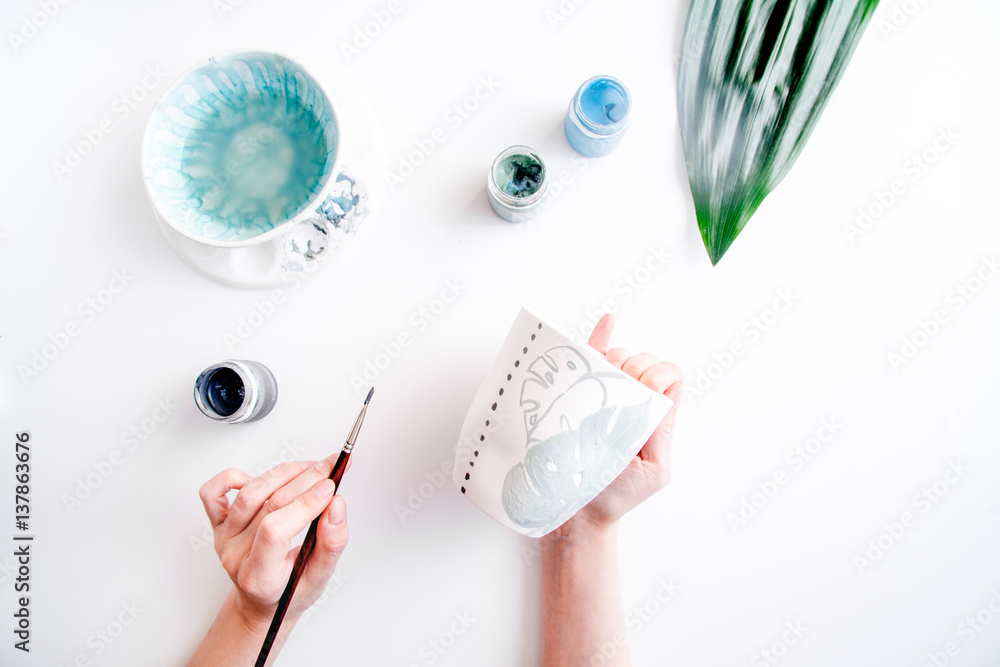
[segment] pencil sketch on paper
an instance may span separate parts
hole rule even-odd
[[[571,346],[556,346],[541,354],[528,366],[521,390],[520,401],[527,437],[523,461],[515,464],[507,473],[502,487],[502,504],[511,522],[528,529],[550,529],[566,521],[613,480],[635,455],[637,439],[642,437],[649,421],[652,404],[650,399],[629,406],[623,403],[636,396],[634,381],[620,372],[594,371],[586,358]]]

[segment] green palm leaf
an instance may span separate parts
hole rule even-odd
[[[692,0],[684,33],[678,79],[679,120],[691,188],[702,238],[714,266],[722,257],[764,199],[786,175],[808,139],[874,11],[879,0]]]

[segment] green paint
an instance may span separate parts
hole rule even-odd
[[[544,167],[538,159],[531,155],[513,154],[499,161],[494,169],[494,180],[499,190],[507,195],[520,198],[528,197],[538,192],[544,178]]]

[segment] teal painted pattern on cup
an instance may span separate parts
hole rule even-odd
[[[279,54],[263,52],[242,52],[214,57],[183,75],[156,105],[146,132],[144,165],[152,201],[164,218],[182,233],[194,239],[220,245],[237,245],[259,239],[319,203],[334,171],[338,145],[338,126],[332,106],[321,86],[298,63]]]

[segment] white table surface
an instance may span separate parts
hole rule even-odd
[[[2,15],[3,216],[0,220],[0,352],[3,364],[0,517],[0,663],[7,665],[181,665],[197,645],[230,585],[209,543],[197,487],[228,465],[257,473],[282,457],[320,458],[340,445],[361,402],[349,379],[402,332],[413,341],[373,382],[378,389],[345,487],[352,539],[328,597],[294,633],[278,664],[413,665],[536,665],[540,637],[539,565],[532,544],[495,524],[446,483],[402,522],[396,510],[451,458],[464,413],[521,304],[565,328],[579,329],[609,299],[619,320],[616,342],[673,360],[705,390],[680,407],[672,483],[625,518],[621,538],[623,592],[635,665],[761,665],[790,622],[803,628],[781,665],[922,665],[954,641],[950,665],[985,667],[1000,657],[1000,584],[1000,376],[1000,279],[993,274],[968,301],[955,293],[999,257],[997,131],[998,8],[994,0],[884,1],[805,152],[716,269],[709,265],[694,219],[676,121],[676,64],[687,3],[564,1],[565,21],[549,25],[559,2],[470,3],[401,0],[390,23],[348,61],[341,46],[388,4],[246,0],[220,15],[219,2],[69,2],[16,49],[11,39],[43,3],[8,0]],[[336,262],[293,289],[249,338],[230,349],[225,338],[270,294],[217,285],[188,267],[168,246],[154,222],[138,167],[139,140],[156,97],[187,67],[214,53],[255,45],[276,48],[333,70],[367,98],[385,146],[384,171],[439,126],[447,138],[401,187],[380,193],[377,212]],[[515,142],[535,146],[570,183],[539,220],[521,228],[501,221],[488,209],[483,178],[494,155]],[[190,388],[202,368],[227,357],[258,359],[275,371],[281,390],[277,408],[262,422],[239,426],[215,424],[196,412]],[[634,92],[634,122],[617,153],[587,162],[576,160],[560,129],[569,97],[584,79],[600,72],[616,75]],[[14,432],[32,433],[32,653],[13,650]],[[114,130],[61,182],[52,166],[106,117]],[[844,229],[898,179],[902,194],[853,243]],[[18,369],[70,324],[79,329],[37,377],[21,380]],[[728,519],[767,479],[787,480],[747,523],[734,531]],[[945,320],[911,360],[895,367],[889,356],[941,310]],[[457,128],[444,114],[475,91],[481,76],[500,83]],[[424,328],[413,320],[450,282],[459,281],[460,296]],[[119,465],[71,510],[64,501],[113,456]],[[838,425],[811,461],[796,464],[794,450],[819,434],[825,419]],[[157,69],[169,75],[124,114],[120,102]],[[85,300],[101,298],[117,270],[128,282],[98,313]],[[879,537],[889,549],[868,568],[858,564]],[[670,254],[665,266],[642,272],[653,251]],[[915,172],[911,158],[927,150],[936,162]],[[911,519],[898,538],[883,534],[908,513]],[[624,276],[649,279],[630,292]],[[769,311],[783,293],[792,305]],[[680,587],[667,603],[662,585]]]

